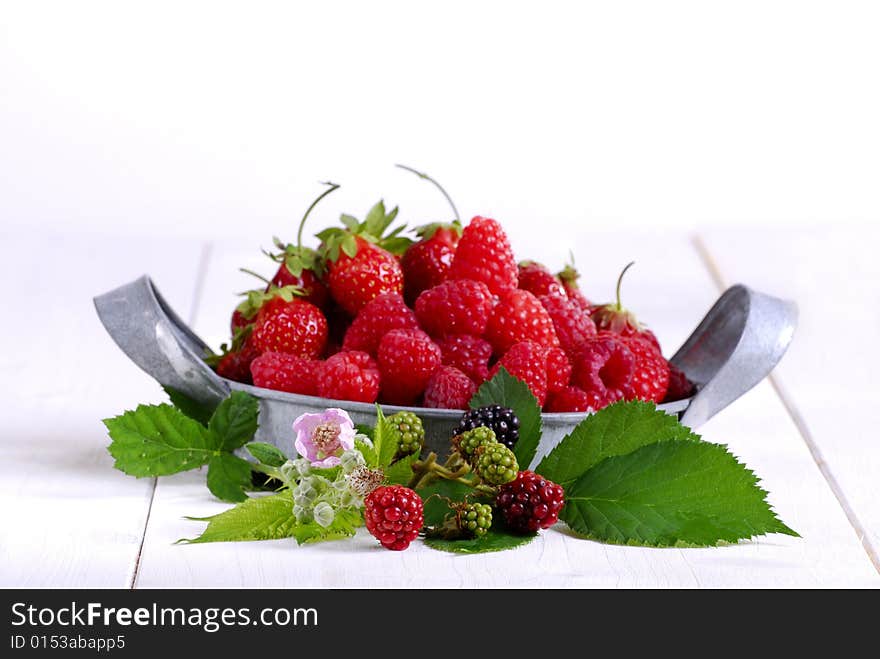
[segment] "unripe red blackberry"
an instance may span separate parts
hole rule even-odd
[[[423,503],[417,492],[402,486],[393,485],[377,487],[364,499],[366,528],[386,549],[397,550],[405,550],[417,536],[423,524]]]
[[[558,516],[564,504],[564,491],[562,487],[531,471],[521,471],[513,481],[500,487],[496,500],[496,506],[501,513],[506,526],[511,530],[520,533],[533,533],[551,526],[558,520]]]

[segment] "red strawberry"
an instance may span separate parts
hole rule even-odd
[[[414,313],[405,303],[402,297],[396,293],[386,293],[375,298],[365,305],[346,331],[342,346],[343,350],[354,350],[363,351],[375,355],[382,337],[390,331],[396,329],[418,329],[419,327]]]
[[[561,348],[555,347],[547,350],[546,360],[548,391],[553,392],[557,391],[565,387],[569,384],[572,372],[572,366],[565,352]]]
[[[575,355],[586,340],[595,337],[597,332],[596,327],[589,315],[583,311],[572,301],[566,297],[550,296],[544,296],[539,298],[542,305],[552,320],[556,335],[562,348],[569,355]]]
[[[616,302],[592,307],[591,316],[598,330],[608,331],[626,337],[638,336],[652,343],[660,352],[660,346],[655,335],[640,323],[634,314],[622,306],[620,293],[622,280],[625,274],[634,263],[630,262],[620,274],[616,285]]]
[[[306,359],[290,354],[275,352],[267,352],[254,359],[250,366],[250,371],[253,377],[253,382],[255,386],[292,393],[307,395],[316,395],[316,376],[320,361]]]
[[[442,363],[456,368],[467,375],[478,385],[487,379],[489,370],[488,365],[492,355],[492,346],[485,340],[475,336],[460,334],[447,335],[439,344],[442,355]]]
[[[230,324],[232,337],[236,335],[236,331],[241,330],[251,324],[252,320],[247,318],[237,307],[233,312]]]
[[[428,408],[447,409],[468,409],[468,405],[476,390],[474,382],[466,375],[456,368],[448,366],[439,366],[431,376],[427,383],[424,395],[424,406]]]
[[[634,398],[659,403],[663,401],[667,393],[670,377],[670,371],[668,363],[657,348],[649,339],[638,336],[622,337],[622,339],[635,358],[635,367],[632,384]]]
[[[680,400],[690,397],[694,392],[694,386],[683,371],[670,362],[668,362],[670,373],[669,383],[664,401],[665,402]]]
[[[317,358],[323,353],[327,340],[328,328],[326,319],[321,311],[310,303],[296,297],[286,300],[279,295],[264,303],[257,314],[251,338],[255,347],[262,352],[271,351],[288,353],[311,359]]]
[[[518,265],[518,288],[529,291],[534,295],[539,298],[546,295],[557,296],[567,299],[567,294],[558,277],[552,275],[545,266],[539,263],[531,261],[524,261]]]
[[[568,386],[548,395],[548,399],[545,408],[545,412],[556,413],[561,413],[584,412],[593,410],[591,398],[588,394],[578,387]]]
[[[238,338],[241,334],[236,334],[236,338],[233,342],[233,349],[225,353],[216,364],[215,370],[219,376],[249,385],[252,381],[250,367],[252,362],[260,355],[260,351],[254,347],[253,343],[246,338],[242,340]],[[236,347],[237,343],[241,343],[240,347]]]
[[[472,219],[470,223],[464,230],[449,272],[449,280],[470,279],[485,283],[493,294],[500,295],[517,287],[518,273],[516,262],[506,235],[498,222],[492,219],[477,216]]]
[[[576,304],[579,309],[589,313],[592,308],[590,301],[584,296],[580,289],[578,282],[580,275],[572,262],[565,267],[557,276],[558,276],[569,299]]]
[[[490,378],[495,376],[502,366],[513,376],[525,382],[542,407],[547,398],[547,368],[546,349],[536,343],[528,341],[523,341],[513,345],[493,368],[490,373]]]
[[[457,280],[444,282],[422,293],[416,302],[415,309],[416,316],[422,327],[432,336],[439,338],[452,334],[470,334],[478,337],[485,332],[493,304],[493,298],[487,286],[481,282],[470,280]]]
[[[492,345],[497,355],[503,355],[511,346],[521,341],[533,341],[543,346],[549,347],[560,345],[551,318],[538,299],[527,291],[514,289],[504,293],[492,312],[486,330],[486,337]]]
[[[582,389],[590,396],[593,409],[598,409],[618,400],[631,398],[634,392],[633,385],[633,378],[635,370],[635,359],[631,351],[619,337],[607,332],[600,332],[597,337],[587,341],[573,360],[572,384]]]
[[[432,224],[419,228],[416,233],[422,239],[410,246],[404,254],[401,263],[404,275],[405,298],[409,304],[413,304],[422,292],[436,286],[444,281],[453,260],[457,245],[461,235],[461,226],[457,222],[450,224]]]
[[[374,403],[378,397],[380,386],[380,374],[376,363],[366,352],[353,351],[336,353],[318,366],[316,376],[317,392],[319,396],[336,400]]]
[[[287,286],[294,286],[304,292],[304,299],[324,310],[329,298],[329,293],[326,287],[314,270],[302,268],[297,275],[291,270],[291,266],[286,263],[282,263],[271,281],[271,285],[279,288]],[[303,252],[307,249],[302,247]]]
[[[382,397],[384,401],[393,404],[405,405],[414,403],[423,393],[430,377],[441,361],[441,350],[422,330],[393,330],[384,336],[379,345],[377,358],[382,379]]]

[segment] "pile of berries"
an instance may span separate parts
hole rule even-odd
[[[517,263],[505,232],[497,221],[477,215],[465,227],[458,221],[418,228],[415,242],[401,235],[404,227],[392,228],[398,209],[388,212],[381,201],[361,221],[343,214],[342,225],[317,232],[318,249],[302,246],[302,222],[295,245],[276,240],[278,269],[265,288],[251,293],[232,315],[233,344],[216,362],[216,371],[224,377],[282,391],[339,400],[464,410],[479,386],[503,368],[527,384],[546,412],[578,412],[596,410],[622,398],[661,402],[688,396],[691,384],[665,360],[655,335],[620,305],[619,297],[613,304],[592,305],[578,288],[578,273],[570,264],[557,275],[533,260]],[[510,447],[516,440],[516,428],[507,428],[498,437]]]

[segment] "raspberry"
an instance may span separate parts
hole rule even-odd
[[[421,419],[415,414],[411,412],[399,412],[387,417],[387,420],[391,425],[396,436],[398,445],[397,454],[400,457],[420,452],[424,443],[425,435],[425,431]]]
[[[250,371],[253,377],[254,386],[292,393],[307,395],[315,395],[317,391],[316,377],[320,361],[304,359],[290,354],[273,352],[267,352],[253,360],[250,366]]]
[[[443,282],[452,263],[461,232],[460,224],[456,223],[451,225],[428,225],[417,230],[418,236],[423,239],[410,246],[404,254],[401,263],[404,275],[405,298],[412,305],[421,293]]]
[[[542,296],[539,300],[551,319],[561,347],[569,355],[574,355],[587,339],[595,337],[597,333],[595,324],[588,314],[583,311],[573,302],[567,298],[552,296]]]
[[[635,366],[632,383],[633,391],[632,396],[637,399],[659,403],[665,398],[668,388],[670,376],[670,370],[667,362],[660,352],[649,339],[637,336],[622,339],[632,354],[635,360]]]
[[[537,297],[548,296],[557,296],[567,300],[567,295],[558,277],[552,275],[544,265],[530,261],[524,261],[518,265],[518,288],[530,292]]]
[[[560,345],[556,335],[551,317],[535,296],[527,291],[511,290],[502,296],[491,314],[486,330],[486,338],[492,345],[496,355],[502,355],[515,343],[528,340],[547,347]]]
[[[380,386],[380,375],[377,364],[367,353],[355,351],[337,353],[329,358],[318,367],[317,374],[317,392],[319,396],[331,399],[372,403],[376,401]]]
[[[484,283],[470,280],[447,281],[422,293],[416,301],[415,313],[419,323],[430,335],[439,338],[452,334],[470,334],[478,337],[485,332],[493,302],[492,294]]]
[[[546,479],[531,471],[520,471],[513,482],[501,486],[496,499],[496,506],[502,514],[505,523],[510,530],[523,534],[534,533],[541,529],[549,528],[558,520],[558,516],[564,504],[564,491],[561,486]]]
[[[473,381],[466,375],[456,368],[449,366],[439,366],[430,377],[426,386],[424,396],[424,406],[428,408],[445,409],[467,409],[469,403],[476,391],[476,387]]]
[[[498,222],[492,219],[477,216],[472,219],[469,225],[465,227],[447,277],[452,280],[475,280],[484,283],[495,296],[516,288],[518,280],[518,271],[516,261],[506,235]]]
[[[546,350],[537,344],[529,341],[523,341],[512,346],[490,372],[490,377],[494,377],[502,366],[513,376],[525,382],[541,407],[546,400],[547,392],[547,371]]]
[[[477,538],[484,536],[492,525],[492,510],[491,506],[487,504],[471,503],[464,503],[456,506],[456,524],[461,531],[467,535]]]
[[[597,337],[588,341],[573,361],[572,384],[582,389],[590,396],[593,409],[599,409],[617,400],[631,398],[633,394],[633,377],[635,370],[635,359],[631,351],[619,337],[609,332],[600,332]]]
[[[475,471],[482,480],[492,485],[501,485],[515,480],[519,468],[516,457],[511,450],[497,441],[493,443],[485,444],[477,448],[475,454],[476,458],[473,465]]]
[[[255,347],[262,352],[272,351],[292,354],[311,359],[319,357],[323,352],[327,343],[328,327],[326,319],[322,312],[312,304],[296,297],[286,302],[280,295],[264,303],[257,314],[251,338]]]
[[[565,387],[569,384],[572,372],[572,366],[565,352],[560,348],[552,348],[547,351],[546,363],[548,392],[552,393]]]
[[[492,439],[501,443],[510,448],[514,447],[519,438],[520,421],[512,409],[503,407],[499,405],[488,405],[465,412],[453,434],[462,435],[479,428],[489,429],[493,432]]]
[[[423,524],[423,503],[417,492],[402,486],[393,485],[376,487],[364,500],[366,529],[386,548],[392,550],[405,550],[417,536]]]
[[[690,397],[694,392],[694,385],[687,377],[683,371],[670,362],[668,362],[670,373],[670,377],[666,395],[663,402],[679,400]]]
[[[414,403],[423,393],[430,377],[440,363],[441,357],[440,350],[427,334],[419,330],[394,330],[383,336],[378,349],[378,362],[382,380],[382,399],[389,403],[405,405]]]
[[[407,307],[402,296],[396,293],[387,293],[374,298],[363,307],[346,332],[342,346],[343,350],[356,350],[375,355],[382,337],[390,331],[397,329],[418,329],[418,323],[412,310]]]
[[[457,434],[453,439],[452,442],[454,448],[468,463],[472,463],[477,450],[481,447],[490,445],[494,443],[498,443],[495,434],[490,428],[484,427],[477,427]]]
[[[545,408],[545,412],[558,413],[586,412],[593,409],[590,396],[580,388],[572,386],[567,386],[559,390],[548,395],[548,399]]]
[[[626,309],[622,306],[620,293],[623,276],[634,263],[629,263],[619,275],[616,288],[616,302],[593,307],[591,311],[591,317],[599,331],[607,331],[628,338],[638,337],[646,340],[655,347],[657,351],[662,352],[656,336],[639,322],[634,313]]]
[[[457,368],[474,381],[478,386],[488,378],[489,369],[488,365],[492,355],[492,345],[480,337],[463,334],[446,335],[438,344],[441,350],[443,364]]]

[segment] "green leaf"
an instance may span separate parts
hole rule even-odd
[[[373,433],[373,440],[374,448],[377,458],[377,466],[381,468],[389,466],[393,460],[397,452],[399,443],[399,434],[395,432],[393,425],[388,421],[379,405],[376,405],[377,417],[377,421]]]
[[[577,533],[585,537],[612,543],[648,546],[712,546],[768,533],[797,534],[778,519],[765,499],[767,493],[759,487],[757,477],[722,446],[706,442],[671,440],[646,445],[630,453],[607,458],[582,475],[566,492],[566,504],[560,517]]]
[[[199,543],[231,541],[269,540],[292,537],[297,524],[292,512],[292,496],[289,489],[281,493],[269,496],[251,498],[220,514],[204,518],[190,517],[186,518],[195,521],[207,521],[208,525],[201,535],[192,539],[183,539],[177,542],[188,543]]]
[[[412,464],[417,461],[420,457],[418,453],[414,453],[406,456],[398,460],[388,467],[384,469],[385,476],[391,484],[407,485],[413,476]]]
[[[637,401],[615,403],[587,417],[542,460],[535,471],[564,487],[592,467],[606,458],[629,453],[643,446],[661,441],[674,440],[701,439],[688,428],[680,424],[676,418],[657,409],[653,403]]]
[[[452,540],[437,538],[424,538],[424,544],[433,549],[453,553],[471,554],[496,552],[515,548],[526,545],[536,538],[538,534],[524,535],[515,535],[494,527],[481,538],[477,539],[468,539]]]
[[[377,465],[377,457],[375,449],[364,441],[356,438],[355,441],[355,448],[360,451],[364,458],[367,466],[374,469]]]
[[[446,499],[456,502],[463,500],[473,494],[473,489],[463,483],[441,479],[423,487],[419,487],[417,491],[424,503],[424,510],[423,514],[425,526],[434,526],[441,525],[451,510]]]
[[[252,486],[251,470],[251,463],[230,453],[222,453],[211,458],[207,475],[207,488],[218,498],[225,501],[236,502],[245,501],[248,497],[245,491]]]
[[[535,455],[542,432],[541,410],[537,400],[523,381],[511,375],[505,368],[501,367],[496,375],[490,380],[483,383],[470,402],[470,407],[474,409],[488,405],[496,404],[513,409],[520,422],[520,436],[513,450],[521,469],[528,469]]]
[[[205,427],[170,405],[140,405],[134,410],[104,421],[112,441],[108,450],[115,459],[115,467],[127,474],[139,477],[167,475],[197,468],[207,463],[215,453],[213,437]]]
[[[257,399],[249,394],[241,391],[234,391],[218,406],[211,418],[208,426],[216,441],[216,448],[225,451],[231,451],[242,446],[252,439],[258,428],[258,422],[259,404]]]
[[[354,236],[348,233],[341,241],[341,248],[344,253],[349,257],[353,257],[357,254],[358,250],[357,242]]]
[[[281,467],[288,459],[284,453],[274,445],[261,442],[250,442],[245,447],[250,454],[261,463],[273,467]]]
[[[352,509],[337,509],[332,523],[329,527],[325,528],[314,522],[299,525],[294,529],[293,534],[299,544],[342,539],[354,536],[357,527],[363,525],[363,519],[361,513]]]
[[[374,237],[378,237],[382,235],[383,225],[386,215],[385,211],[384,200],[379,200],[368,212],[364,221],[364,232]]]
[[[356,218],[350,215],[346,214],[342,214],[340,218],[343,225],[349,230],[355,233],[359,230],[360,223]]]
[[[217,405],[204,403],[200,402],[173,388],[166,386],[162,387],[168,396],[175,408],[187,416],[206,426]]]

